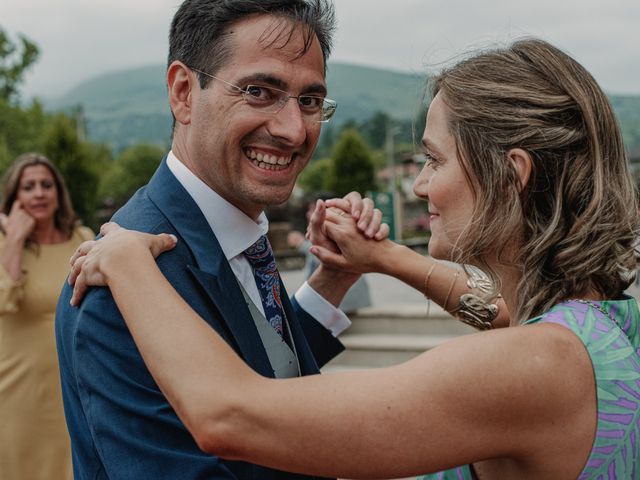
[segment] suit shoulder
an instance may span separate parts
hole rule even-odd
[[[165,231],[170,225],[167,218],[159,208],[151,200],[147,194],[146,187],[142,187],[119,209],[116,211],[111,220],[117,223],[122,227],[150,233]]]

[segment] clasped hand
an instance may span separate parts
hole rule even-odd
[[[371,253],[377,250],[373,244],[384,244],[389,232],[388,224],[382,223],[382,214],[374,205],[372,200],[362,197],[356,192],[352,192],[343,198],[324,201],[319,200],[309,222],[306,235],[313,245],[311,251],[328,267],[358,274],[371,271],[375,268]],[[162,253],[175,247],[177,240],[175,236],[167,234],[151,234],[125,229],[113,222],[103,224],[100,230],[102,238],[85,242],[80,245],[70,259],[71,269],[67,282],[74,288],[70,304],[78,306],[90,286],[106,286],[109,282],[109,272],[133,262],[144,261],[145,255],[154,260]]]

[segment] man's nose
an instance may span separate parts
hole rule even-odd
[[[283,140],[288,144],[294,146],[298,146],[303,144],[307,137],[307,120],[302,113],[298,104],[297,99],[291,97],[285,104],[280,111],[272,116],[267,124],[268,131],[273,136]]]

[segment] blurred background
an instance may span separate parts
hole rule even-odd
[[[372,2],[365,0],[335,0],[339,28],[328,70],[329,95],[340,103],[336,116],[325,126],[314,159],[301,176],[290,202],[267,212],[272,223],[272,242],[283,267],[300,268],[304,256],[285,241],[290,230],[304,231],[306,205],[317,193],[341,195],[355,189],[373,196],[392,227],[392,237],[417,248],[425,248],[429,228],[425,205],[416,201],[411,192],[411,184],[423,161],[413,138],[421,138],[426,108],[424,89],[428,75],[466,51],[505,43],[527,34],[541,37],[566,50],[590,70],[609,95],[624,131],[625,142],[637,173],[640,163],[640,3],[635,0],[598,1],[592,0],[534,1],[397,0],[393,2]],[[94,0],[1,0],[0,5],[0,173],[20,152],[41,151],[57,164],[71,188],[74,204],[87,225],[95,229],[149,178],[170,146],[170,121],[164,77],[168,27],[180,0]]]

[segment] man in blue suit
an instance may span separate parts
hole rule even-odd
[[[335,336],[350,323],[335,306],[357,277],[352,274],[321,269],[290,301],[276,272],[270,292],[282,292],[276,302],[266,301],[255,278],[260,268],[251,263],[249,254],[267,233],[268,223],[263,211],[266,206],[284,203],[290,195],[296,179],[309,160],[318,140],[321,124],[329,119],[336,105],[326,97],[325,70],[334,25],[332,6],[323,0],[186,0],[177,11],[171,26],[167,78],[169,102],[175,119],[172,148],[150,181],[112,219],[125,227],[153,233],[172,233],[179,239],[176,248],[158,257],[159,267],[179,293],[255,370],[265,376],[278,377],[313,374],[344,348]],[[75,480],[126,479],[246,479],[265,480],[309,478],[239,462],[231,462],[203,454],[184,427],[147,370],[108,289],[92,289],[77,309],[70,306],[71,288],[65,286],[58,306],[56,328],[65,410],[72,442]]]

